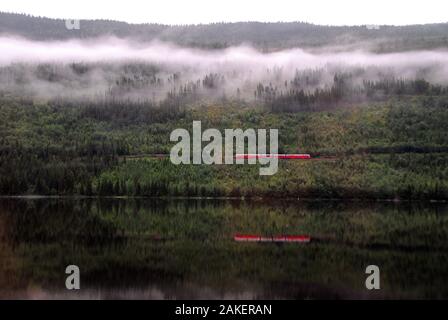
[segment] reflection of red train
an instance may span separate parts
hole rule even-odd
[[[235,241],[244,242],[310,242],[311,238],[310,236],[306,235],[290,235],[278,236],[268,237],[256,235],[245,235],[237,234],[233,237]]]
[[[312,157],[308,154],[236,154],[235,157],[237,159],[255,159],[253,158],[260,159],[268,158],[289,159],[309,159]]]

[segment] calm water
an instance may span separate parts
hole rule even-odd
[[[119,298],[171,299],[228,298],[260,299],[367,298],[448,298],[448,206],[439,204],[425,205],[420,204],[313,202],[283,201],[276,202],[254,201],[195,200],[78,199],[0,199],[0,298],[91,298],[96,299]],[[232,241],[235,233],[245,233],[265,235],[306,234],[311,235],[311,242],[307,244],[242,243]],[[65,289],[65,267],[71,264],[78,265],[81,271],[81,290],[69,291]],[[381,290],[370,291],[365,288],[365,267],[371,264],[378,265],[381,272]]]

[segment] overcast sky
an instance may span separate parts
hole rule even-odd
[[[153,22],[168,24],[191,24],[217,22],[258,21],[266,22],[287,21],[300,21],[328,25],[345,25],[390,24],[398,25],[448,22],[448,0],[342,0],[190,0],[128,0],[124,1],[106,0],[0,0],[0,11],[23,13],[56,18],[95,19],[109,19],[125,21],[132,23]]]

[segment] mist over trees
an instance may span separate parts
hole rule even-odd
[[[255,77],[253,70],[233,69],[211,72],[204,70],[193,70],[181,67],[175,71],[161,65],[146,63],[48,63],[28,64],[18,63],[0,67],[0,95],[17,97],[23,99],[37,99],[81,106],[90,105],[97,107],[116,109],[120,106],[129,114],[137,115],[142,107],[149,108],[166,108],[170,110],[179,110],[193,104],[214,102],[233,101],[277,112],[318,111],[335,109],[343,105],[371,101],[381,101],[394,96],[418,95],[423,96],[439,96],[448,94],[448,87],[444,84],[426,81],[423,71],[418,71],[410,78],[400,77],[400,73],[387,68],[331,67],[297,70],[290,76],[280,68],[257,70]],[[426,75],[431,78],[431,72],[426,71]],[[142,122],[147,119],[143,115]]]
[[[184,105],[201,102],[219,101],[228,99],[263,105],[274,111],[322,110],[337,106],[341,103],[374,100],[397,94],[443,94],[448,81],[448,56],[446,38],[447,24],[402,27],[382,26],[378,29],[369,29],[365,26],[349,27],[320,26],[303,23],[239,23],[180,26],[172,26],[145,24],[135,25],[112,21],[83,21],[80,30],[67,30],[64,20],[42,18],[0,12],[0,48],[2,52],[0,59],[0,93],[21,97],[49,100],[65,99],[75,101],[125,101],[144,102],[152,105],[167,100]]]

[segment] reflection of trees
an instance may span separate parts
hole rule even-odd
[[[215,292],[239,295],[251,287],[258,296],[267,298],[340,297],[360,297],[359,277],[365,265],[375,260],[389,275],[384,281],[384,288],[394,288],[394,291],[381,291],[386,297],[433,297],[437,288],[439,297],[447,297],[446,278],[446,206],[428,207],[387,203],[376,204],[337,202],[257,201],[225,201],[158,199],[135,199],[67,200],[1,200],[0,206],[0,283],[10,296],[15,288],[25,290],[27,294],[35,294],[30,288],[39,293],[54,289],[62,290],[65,265],[75,262],[82,267],[84,285],[94,288],[103,288],[108,293],[118,289],[144,293],[146,288],[154,285],[173,297],[193,297],[189,289],[206,287]],[[278,234],[311,234],[311,244],[286,244],[282,245],[233,242],[233,233]],[[201,291],[197,297],[208,294]]]
[[[88,242],[105,240],[113,237],[117,235],[117,229],[113,222],[105,220],[97,213],[91,209],[91,201],[66,201],[42,199],[37,199],[30,201],[3,201],[0,205],[0,209],[3,207],[8,207],[10,226],[10,238],[16,242],[57,242],[61,243],[68,242]]]
[[[0,209],[0,298],[7,298],[9,291],[18,289],[21,283],[19,275],[20,267],[21,263],[20,258],[15,255],[8,235],[9,231],[7,227],[9,224],[7,219]]]

